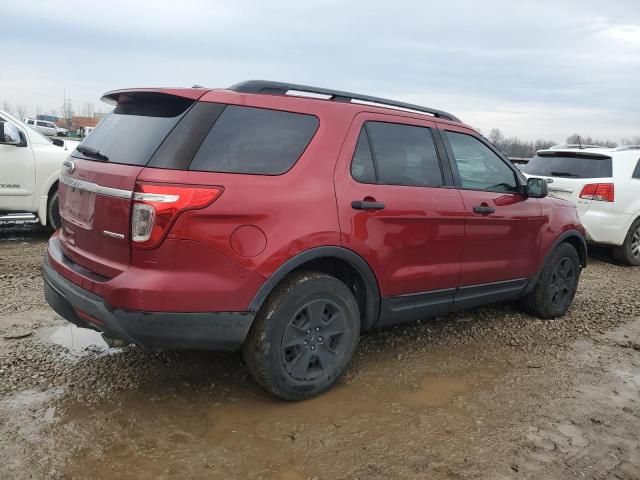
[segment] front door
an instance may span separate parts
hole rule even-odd
[[[459,190],[462,196],[466,213],[465,238],[461,270],[461,289],[458,300],[466,302],[465,307],[495,299],[508,298],[525,286],[528,280],[536,274],[540,235],[544,220],[538,199],[529,198],[522,193],[523,180],[512,166],[474,133],[461,127],[454,127],[447,124],[441,131],[449,156],[453,159],[451,163]]]
[[[342,245],[360,254],[373,269],[378,280],[382,298],[382,323],[391,323],[449,311],[460,277],[460,266],[464,237],[464,207],[460,194],[453,186],[451,172],[445,168],[436,148],[436,125],[432,121],[363,112],[355,118],[340,155],[335,175],[335,184],[342,241]]]

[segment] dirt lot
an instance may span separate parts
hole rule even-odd
[[[520,313],[512,304],[484,308],[365,335],[349,374],[335,390],[317,399],[297,404],[280,403],[262,392],[248,377],[239,356],[200,352],[143,353],[133,347],[110,351],[93,332],[71,328],[48,309],[42,297],[41,262],[47,235],[36,231],[6,229],[0,233],[0,478],[247,479],[386,479],[549,478],[640,479],[640,270],[616,266],[602,259],[591,259],[568,317],[546,323]]]

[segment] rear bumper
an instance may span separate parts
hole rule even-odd
[[[581,214],[580,219],[586,231],[587,240],[591,243],[614,245],[621,245],[623,244],[633,219],[631,215],[620,213],[613,211],[600,211],[596,209],[593,201],[591,207],[585,213]]]
[[[200,349],[224,351],[235,351],[242,345],[252,323],[255,314],[251,312],[200,312],[192,313],[135,311],[113,308],[99,296],[74,284],[63,277],[53,269],[49,262],[48,255],[44,257],[44,291],[47,302],[62,317],[78,326],[98,330],[111,337],[135,344],[150,350],[183,349]]]

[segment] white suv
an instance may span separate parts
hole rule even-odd
[[[548,181],[549,194],[569,200],[576,204],[589,241],[594,243],[614,246],[613,253],[616,260],[631,265],[640,266],[640,151],[636,148],[622,147],[617,149],[605,148],[589,148],[583,149],[563,148],[538,151],[536,155],[522,170],[527,176],[543,177]]]
[[[60,127],[49,121],[34,119],[30,119],[28,118],[23,121],[32,128],[47,136],[65,136],[68,134],[68,130]]]

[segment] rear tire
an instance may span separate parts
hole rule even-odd
[[[301,272],[292,275],[272,293],[258,313],[243,347],[243,358],[250,373],[259,385],[279,398],[291,401],[304,400],[318,395],[328,390],[339,381],[349,365],[359,341],[360,317],[356,300],[347,286],[336,278],[317,272]]]
[[[627,234],[623,245],[614,248],[612,252],[615,260],[621,263],[632,266],[640,266],[640,217],[634,221]]]
[[[561,243],[550,255],[533,290],[521,299],[521,305],[526,312],[543,319],[551,319],[565,315],[569,309],[576,292],[581,271],[581,266],[578,254],[575,248],[570,243]]]
[[[58,230],[61,226],[61,218],[59,210],[59,205],[58,190],[56,189],[51,195],[48,202],[47,209],[47,223],[49,227],[53,230]]]

